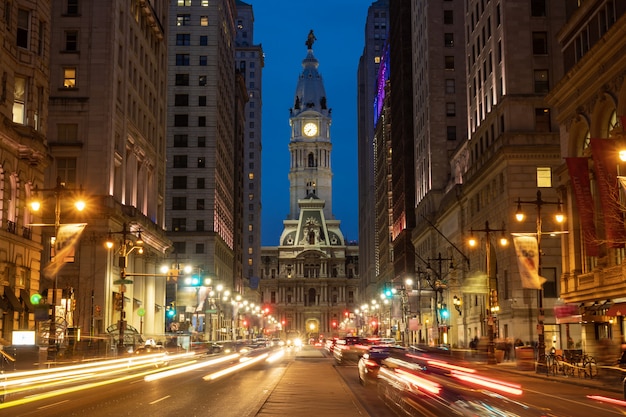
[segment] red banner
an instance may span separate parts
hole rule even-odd
[[[599,257],[599,248],[594,220],[594,205],[591,193],[588,166],[588,158],[584,157],[573,157],[569,158],[565,158],[567,164],[578,209],[585,249],[587,256]]]
[[[619,206],[619,190],[617,180],[617,152],[616,141],[612,139],[591,138],[590,140],[599,193],[603,214],[607,244],[610,248],[622,248],[626,239],[626,231],[624,224],[623,215]]]

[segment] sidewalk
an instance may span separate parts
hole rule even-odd
[[[325,357],[320,349],[304,348],[296,354],[296,359],[290,363],[284,375],[256,415],[256,417],[294,416],[301,417],[357,417],[370,416],[358,402],[346,384],[337,374],[332,362]]]
[[[507,361],[494,365],[480,364],[487,369],[492,369],[525,376],[565,383],[577,385],[590,388],[600,388],[607,391],[618,393],[623,395],[623,386],[622,381],[623,377],[620,377],[616,374],[608,375],[608,372],[600,367],[598,376],[592,379],[586,378],[582,378],[575,376],[553,375],[546,375],[546,373],[538,373],[534,370],[519,370],[515,361]]]

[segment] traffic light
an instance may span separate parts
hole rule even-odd
[[[247,328],[248,324],[248,321],[244,319],[242,323],[243,327]]]
[[[334,319],[331,323],[332,328],[336,328],[337,327],[337,323]]]
[[[39,305],[40,304],[42,300],[42,296],[40,294],[36,293],[30,296],[30,301],[33,306]]]
[[[444,303],[441,308],[440,310],[440,314],[443,319],[447,319],[449,316],[449,312],[447,308],[447,305]]]
[[[183,284],[186,286],[196,287],[205,286],[210,286],[211,282],[211,279],[205,277],[200,274],[195,274],[197,275],[188,276],[183,280]]]
[[[176,314],[176,311],[174,307],[172,306],[168,306],[166,310],[166,317],[170,319],[174,318]]]

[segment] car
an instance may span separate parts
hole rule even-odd
[[[360,358],[357,364],[358,374],[361,385],[367,385],[376,381],[378,376],[378,372],[381,365],[382,361],[393,355],[403,356],[407,352],[404,348],[397,346],[391,346],[384,344],[372,345],[368,349]]]
[[[285,343],[282,339],[278,338],[273,338],[271,341],[271,346],[279,346],[281,347],[285,345]]]
[[[352,336],[348,336],[343,338],[337,339],[337,340],[333,348],[333,356],[337,364],[354,363],[358,362],[359,358],[367,351],[367,342],[360,337]]]
[[[148,345],[141,346],[135,349],[133,353],[134,357],[149,359],[154,363],[155,367],[167,366],[169,363],[167,350],[161,345],[154,345],[146,344]]]

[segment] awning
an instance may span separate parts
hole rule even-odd
[[[21,290],[20,288],[20,297],[24,303],[26,307],[30,312],[34,312],[35,309],[33,304],[31,303],[30,299],[30,295],[28,291],[27,290],[22,288]]]
[[[23,311],[23,307],[18,299],[15,295],[12,288],[8,286],[4,286],[4,296],[6,300],[7,300],[14,311],[21,312]]]
[[[608,316],[626,316],[626,303],[616,303],[611,306],[608,310],[606,314]]]

